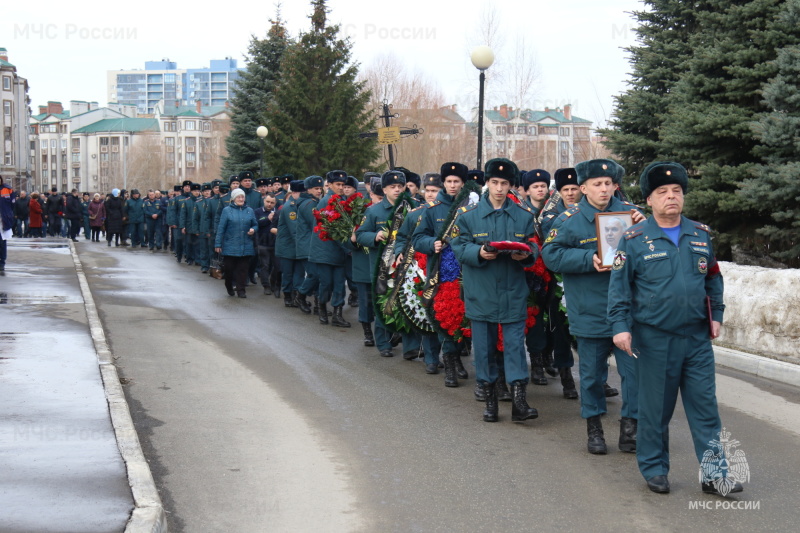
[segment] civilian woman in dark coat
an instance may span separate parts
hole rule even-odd
[[[235,290],[239,298],[246,298],[245,288],[251,259],[256,253],[254,242],[254,235],[258,226],[253,209],[245,205],[245,193],[240,189],[235,189],[231,194],[231,203],[222,210],[219,224],[216,230],[215,251],[223,255],[223,267],[225,274],[225,285],[229,295],[233,296]]]
[[[120,190],[115,188],[112,191],[111,197],[107,197],[105,204],[106,218],[106,238],[109,248],[113,237],[115,242],[115,246],[119,246],[119,241],[123,228],[123,201],[120,195]]]
[[[29,203],[29,237],[43,237],[42,231],[43,221],[43,211],[41,203],[39,201],[39,192],[35,192],[30,196],[31,200]]]
[[[100,194],[95,193],[92,202],[89,203],[88,208],[91,232],[91,238],[93,242],[99,242],[100,232],[106,218],[106,210]]]

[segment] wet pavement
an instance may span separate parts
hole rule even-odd
[[[14,239],[9,242],[6,269],[0,273],[0,532],[70,531],[91,532],[124,531],[134,505],[125,465],[118,448],[82,294],[68,243],[62,239]]]

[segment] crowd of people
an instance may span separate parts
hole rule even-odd
[[[688,188],[688,174],[678,163],[655,162],[640,176],[640,186],[653,215],[647,219],[642,208],[626,201],[619,187],[625,170],[611,159],[589,160],[551,174],[543,169],[520,171],[510,159],[492,159],[481,172],[454,161],[422,176],[405,168],[364,175],[361,181],[339,169],[297,180],[290,175],[255,180],[250,171],[204,184],[185,181],[170,191],[113,191],[105,197],[51,192],[48,198],[20,193],[14,208],[15,230],[20,237],[64,234],[76,241],[82,227],[86,239],[172,252],[177,260],[222,278],[228,295],[247,298],[246,287],[261,285],[264,295],[282,298],[284,306],[315,317],[321,325],[351,328],[342,313],[345,303],[357,309],[365,346],[374,346],[381,357],[393,357],[398,345],[405,360],[423,359],[425,372],[434,376],[444,369],[444,386],[455,387],[470,376],[461,359],[471,352],[476,373],[475,398],[484,403],[483,421],[499,421],[498,401],[510,401],[513,422],[538,418],[539,412],[527,402],[527,384],[546,385],[549,378],[560,378],[564,399],[580,399],[580,411],[587,424],[587,452],[608,454],[601,417],[607,413],[606,398],[620,393],[607,383],[610,356],[614,356],[622,384],[618,450],[636,454],[640,470],[652,492],[669,493],[668,427],[680,389],[699,461],[721,430],[714,389],[714,365],[710,339],[718,335],[723,314],[722,279],[713,251],[709,227],[682,216],[683,197]],[[327,222],[340,219],[360,197],[364,208],[339,240],[326,234]],[[703,478],[702,491],[725,494],[742,490],[741,484]],[[572,375],[574,345],[579,356],[579,392]],[[606,212],[613,215],[599,235],[595,217]]]

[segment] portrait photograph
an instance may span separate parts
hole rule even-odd
[[[605,213],[597,213],[595,218],[597,237],[598,254],[604,267],[608,267],[612,266],[617,250],[620,241],[625,231],[633,224],[632,217],[630,212],[609,212]]]

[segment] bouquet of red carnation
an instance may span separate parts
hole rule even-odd
[[[349,242],[353,230],[357,228],[363,218],[364,213],[371,202],[360,193],[355,193],[345,200],[338,195],[332,195],[327,204],[321,209],[313,211],[317,223],[313,230],[323,241],[335,241],[343,243]]]

